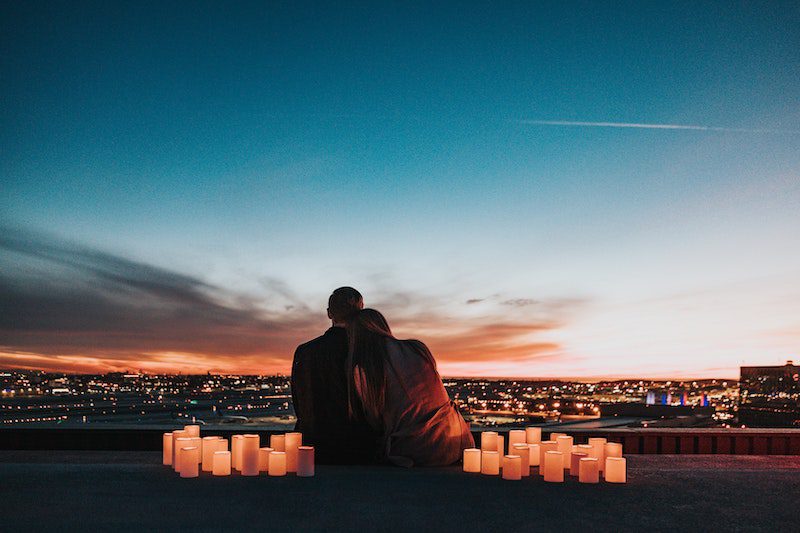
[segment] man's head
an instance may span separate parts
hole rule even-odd
[[[351,287],[340,287],[333,291],[329,299],[327,312],[334,325],[346,325],[355,314],[364,307],[362,295],[355,289]]]

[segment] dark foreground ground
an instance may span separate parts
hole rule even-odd
[[[220,530],[296,530],[509,531],[615,531],[687,529],[709,531],[800,531],[800,456],[629,456],[629,484],[580,485],[572,479],[563,484],[549,484],[536,476],[516,482],[461,472],[459,468],[405,470],[391,467],[319,467],[315,478],[247,478],[243,477],[182,479],[160,463],[160,452],[88,452],[0,451],[0,531]]]

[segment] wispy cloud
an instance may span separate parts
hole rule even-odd
[[[705,131],[728,132],[751,133],[794,134],[800,134],[800,130],[785,129],[757,128],[738,128],[697,125],[675,124],[641,123],[613,122],[572,121],[556,120],[536,120],[525,119],[516,121],[521,124],[541,126],[574,127],[613,128],[651,129],[662,130],[684,130]]]

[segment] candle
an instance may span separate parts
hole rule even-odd
[[[539,444],[541,441],[541,427],[527,427],[525,431],[526,433],[526,442],[529,444]]]
[[[486,431],[481,433],[481,451],[497,451],[497,441],[498,433],[491,431]]]
[[[274,434],[276,435],[271,435],[270,440],[270,446],[274,451],[278,451],[285,452],[285,435],[280,435]]]
[[[555,441],[557,442],[558,437],[565,436],[567,435],[564,433],[554,432],[550,434],[549,440]]]
[[[187,425],[185,426],[184,427],[184,431],[187,431],[189,437],[199,437],[200,435],[200,426],[198,425]]]
[[[246,434],[242,440],[241,448],[240,452],[241,472],[243,476],[257,476],[259,472],[259,459],[260,437],[256,434]]]
[[[521,480],[521,457],[517,455],[505,455],[503,461],[502,479],[509,480]]]
[[[501,457],[505,454],[505,437],[501,435],[497,435],[497,450]]]
[[[545,453],[544,474],[544,481],[549,482],[564,482],[564,469],[563,467],[564,461],[562,452],[556,451],[548,451]]]
[[[231,444],[232,460],[232,467],[233,469],[241,471],[241,447],[245,436],[238,434],[232,436]]]
[[[578,452],[587,454],[587,456],[592,457],[591,453],[593,449],[593,446],[586,444],[579,444],[581,445],[577,445],[576,450]]]
[[[539,474],[544,475],[545,460],[545,456],[548,451],[557,451],[557,443],[554,441],[547,440],[549,441],[542,441],[539,446],[540,451],[539,466]]]
[[[564,462],[564,469],[570,469],[570,455],[572,451],[573,441],[573,437],[565,435],[557,436],[557,450],[563,454]]]
[[[599,471],[603,472],[603,467],[605,460],[605,455],[604,448],[607,441],[606,438],[589,438],[587,443],[593,447],[592,454],[591,452],[590,456],[598,459],[598,467]]]
[[[191,442],[191,446],[196,447],[198,450],[197,456],[198,464],[202,463],[202,439],[199,437],[190,437]]]
[[[476,448],[468,448],[463,451],[463,471],[471,473],[481,473],[481,450]]]
[[[521,459],[521,475],[524,477],[530,476],[530,449],[528,444],[520,443],[512,445],[512,449],[509,450],[511,455],[519,455]]]
[[[622,444],[613,442],[609,442],[605,444],[604,449],[605,457],[623,457],[623,449]]]
[[[269,455],[274,449],[267,447],[262,447],[259,450],[258,458],[259,456],[259,462],[258,467],[260,472],[268,472],[269,466]]]
[[[177,460],[177,438],[189,438],[188,432],[184,430],[176,430],[172,432],[172,437],[173,441],[172,446],[172,464],[173,468],[177,473],[178,469],[176,464]]]
[[[572,452],[570,455],[571,460],[570,471],[570,475],[575,477],[579,476],[580,466],[580,459],[587,457],[589,456],[585,453],[579,452]]]
[[[539,466],[540,462],[540,444],[529,444],[529,460],[530,466]]]
[[[179,450],[180,472],[180,477],[185,478],[193,478],[199,476],[199,463],[200,449],[195,446],[190,446],[188,447],[183,447]]]
[[[215,443],[215,451],[228,451],[228,441],[225,439],[220,437]]]
[[[191,447],[192,439],[188,437],[180,437],[176,439],[173,445],[174,458],[173,461],[173,467],[174,471],[180,473],[181,469],[181,462],[183,458],[182,454],[181,449],[185,447]]]
[[[212,472],[214,476],[227,476],[231,474],[231,452],[227,451],[216,451],[213,455],[213,467]]]
[[[481,473],[487,475],[498,475],[500,466],[499,461],[499,454],[497,451],[487,450],[481,452]]]
[[[163,465],[172,465],[172,457],[173,453],[172,449],[173,441],[171,432],[163,433],[162,446],[162,461]]]
[[[217,450],[217,441],[222,439],[220,437],[210,436],[202,438],[202,471],[209,472],[213,470],[213,455]]]
[[[585,457],[580,459],[579,464],[579,482],[584,483],[599,483],[598,459],[594,457]]]
[[[285,435],[286,468],[288,472],[297,472],[298,449],[302,444],[302,434],[298,432],[290,432]]]
[[[525,430],[510,430],[509,433],[508,443],[509,445],[509,452],[513,446],[513,445],[521,443],[526,443],[526,434]]]
[[[313,477],[315,473],[314,448],[311,446],[298,446],[297,465],[297,473],[298,477]]]
[[[272,451],[270,454],[268,476],[286,476],[286,453],[281,451]]]
[[[622,457],[606,457],[605,474],[605,481],[611,483],[626,483],[626,459]]]

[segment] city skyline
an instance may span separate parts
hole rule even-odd
[[[150,372],[287,374],[295,346],[324,332],[326,298],[336,286],[351,285],[362,291],[366,305],[384,312],[398,338],[419,338],[431,347],[443,376],[603,378],[734,378],[742,365],[777,365],[800,358],[800,58],[800,6],[791,2],[736,6],[676,2],[665,5],[618,4],[377,6],[366,9],[302,5],[126,4],[80,3],[2,6],[2,208],[0,212],[0,367],[95,372],[141,369]]]

